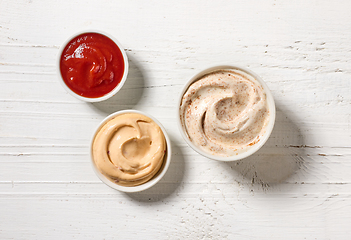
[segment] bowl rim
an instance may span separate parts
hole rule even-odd
[[[110,187],[119,191],[132,193],[133,192],[139,192],[150,188],[160,181],[166,173],[169,167],[171,160],[172,153],[171,142],[167,132],[161,123],[155,118],[151,115],[144,112],[138,110],[134,110],[130,109],[131,110],[121,110],[113,113],[108,116],[101,121],[98,125],[94,132],[90,142],[90,161],[94,171],[101,181]],[[159,171],[153,178],[146,182],[140,185],[134,186],[122,186],[112,182],[105,177],[97,168],[94,162],[92,153],[93,149],[93,143],[97,133],[109,120],[119,115],[125,114],[128,113],[135,113],[143,115],[150,118],[160,127],[165,137],[167,149],[167,155],[164,161],[163,165]]]
[[[271,134],[274,127],[276,115],[276,109],[274,99],[272,94],[267,85],[259,75],[247,68],[239,65],[227,64],[220,65],[216,65],[208,67],[192,76],[185,84],[183,88],[180,93],[177,103],[177,116],[176,116],[178,128],[183,138],[190,147],[202,156],[219,161],[235,161],[243,159],[250,156],[259,150],[266,142],[269,138]],[[201,149],[191,142],[182,126],[180,118],[180,108],[183,96],[191,84],[200,79],[200,77],[217,70],[239,70],[244,72],[250,75],[254,78],[259,82],[265,91],[267,98],[267,103],[269,108],[270,114],[270,119],[266,131],[258,143],[249,148],[245,151],[236,155],[228,156],[228,157],[213,155],[206,152]]]
[[[65,90],[72,96],[80,100],[87,102],[100,102],[108,99],[115,95],[122,88],[126,81],[129,70],[129,64],[127,55],[124,49],[118,40],[112,35],[103,31],[99,30],[92,29],[83,30],[79,31],[74,34],[70,35],[62,44],[59,49],[56,60],[56,70],[58,77],[60,83]],[[95,33],[103,35],[107,37],[113,41],[117,46],[121,52],[123,57],[124,65],[124,72],[120,82],[113,90],[106,94],[100,97],[94,98],[84,97],[79,95],[70,89],[63,80],[60,68],[60,63],[62,54],[64,49],[70,41],[76,37],[85,34],[89,33]]]

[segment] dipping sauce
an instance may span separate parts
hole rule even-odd
[[[61,75],[65,83],[72,91],[81,96],[89,98],[96,98],[104,96],[110,92],[121,82],[125,68],[123,56],[121,51],[114,41],[104,35],[97,33],[84,33],[74,38],[65,46],[60,59],[60,69]]]
[[[214,155],[226,157],[236,155],[245,151],[257,143],[264,134],[269,121],[269,111],[265,91],[259,82],[252,76],[242,71],[234,69],[227,70],[217,70],[201,77],[190,85],[183,96],[180,107],[180,119],[182,127],[190,141],[196,146],[205,152]]]
[[[160,127],[150,118],[138,113],[127,113],[116,116],[104,124],[97,133],[93,141],[92,150],[93,161],[98,171],[111,181],[122,186],[136,186],[145,183],[154,177],[158,172],[163,164],[167,149],[166,141],[163,133]]]

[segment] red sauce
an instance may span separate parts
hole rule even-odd
[[[118,46],[109,38],[101,34],[95,33],[84,33],[72,39],[65,47],[61,56],[60,63],[60,69],[62,77],[67,86],[75,93],[84,97],[93,98],[101,97],[112,91],[121,81],[125,68],[123,56]]]

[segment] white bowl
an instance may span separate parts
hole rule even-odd
[[[114,189],[124,192],[139,192],[147,189],[153,186],[162,179],[169,167],[171,159],[172,152],[171,147],[171,142],[169,137],[165,129],[158,120],[150,115],[140,111],[134,110],[123,110],[114,113],[105,118],[99,125],[95,131],[92,138],[90,145],[90,156],[93,169],[102,182]],[[146,182],[140,185],[134,186],[128,187],[130,186],[121,186],[116,183],[112,182],[99,171],[96,166],[94,162],[92,153],[93,143],[96,135],[103,126],[111,119],[119,115],[125,114],[126,113],[135,113],[143,115],[153,120],[161,129],[164,135],[166,142],[166,155],[163,163],[160,169],[153,178]]]
[[[128,59],[125,50],[117,40],[117,39],[110,35],[104,32],[96,30],[86,30],[77,33],[72,36],[65,41],[60,47],[57,59],[56,66],[59,79],[59,81],[65,90],[71,95],[79,99],[80,100],[88,102],[98,102],[106,100],[110,98],[116,94],[123,86],[127,78],[129,67]],[[68,43],[76,37],[83,34],[87,34],[88,33],[97,33],[105,36],[111,39],[117,46],[121,52],[123,57],[124,65],[124,72],[121,80],[113,90],[106,94],[100,97],[93,98],[85,97],[81,96],[73,91],[67,86],[62,77],[60,69],[60,60],[64,49]]]
[[[274,100],[272,95],[269,89],[261,77],[256,74],[250,70],[246,68],[235,65],[222,65],[218,66],[210,67],[198,73],[189,80],[185,85],[180,95],[177,105],[177,121],[178,127],[183,138],[191,148],[200,154],[208,158],[220,161],[234,161],[242,159],[247,157],[253,154],[261,148],[265,144],[269,137],[273,129],[275,121],[276,112]],[[211,72],[218,70],[227,70],[234,69],[242,71],[250,75],[256,79],[260,83],[264,90],[266,94],[270,117],[268,125],[267,125],[265,134],[261,137],[259,142],[249,147],[245,151],[241,152],[236,155],[226,157],[217,155],[210,154],[204,151],[194,144],[189,138],[182,126],[180,116],[180,108],[183,96],[191,84],[193,83],[203,76]]]

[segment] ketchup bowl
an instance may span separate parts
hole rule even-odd
[[[103,101],[115,95],[123,86],[127,78],[129,65],[126,53],[120,43],[112,36],[106,33],[95,31],[83,31],[74,35],[64,42],[60,48],[57,60],[57,69],[60,83],[67,92],[73,96],[83,101],[90,102],[98,102]]]

